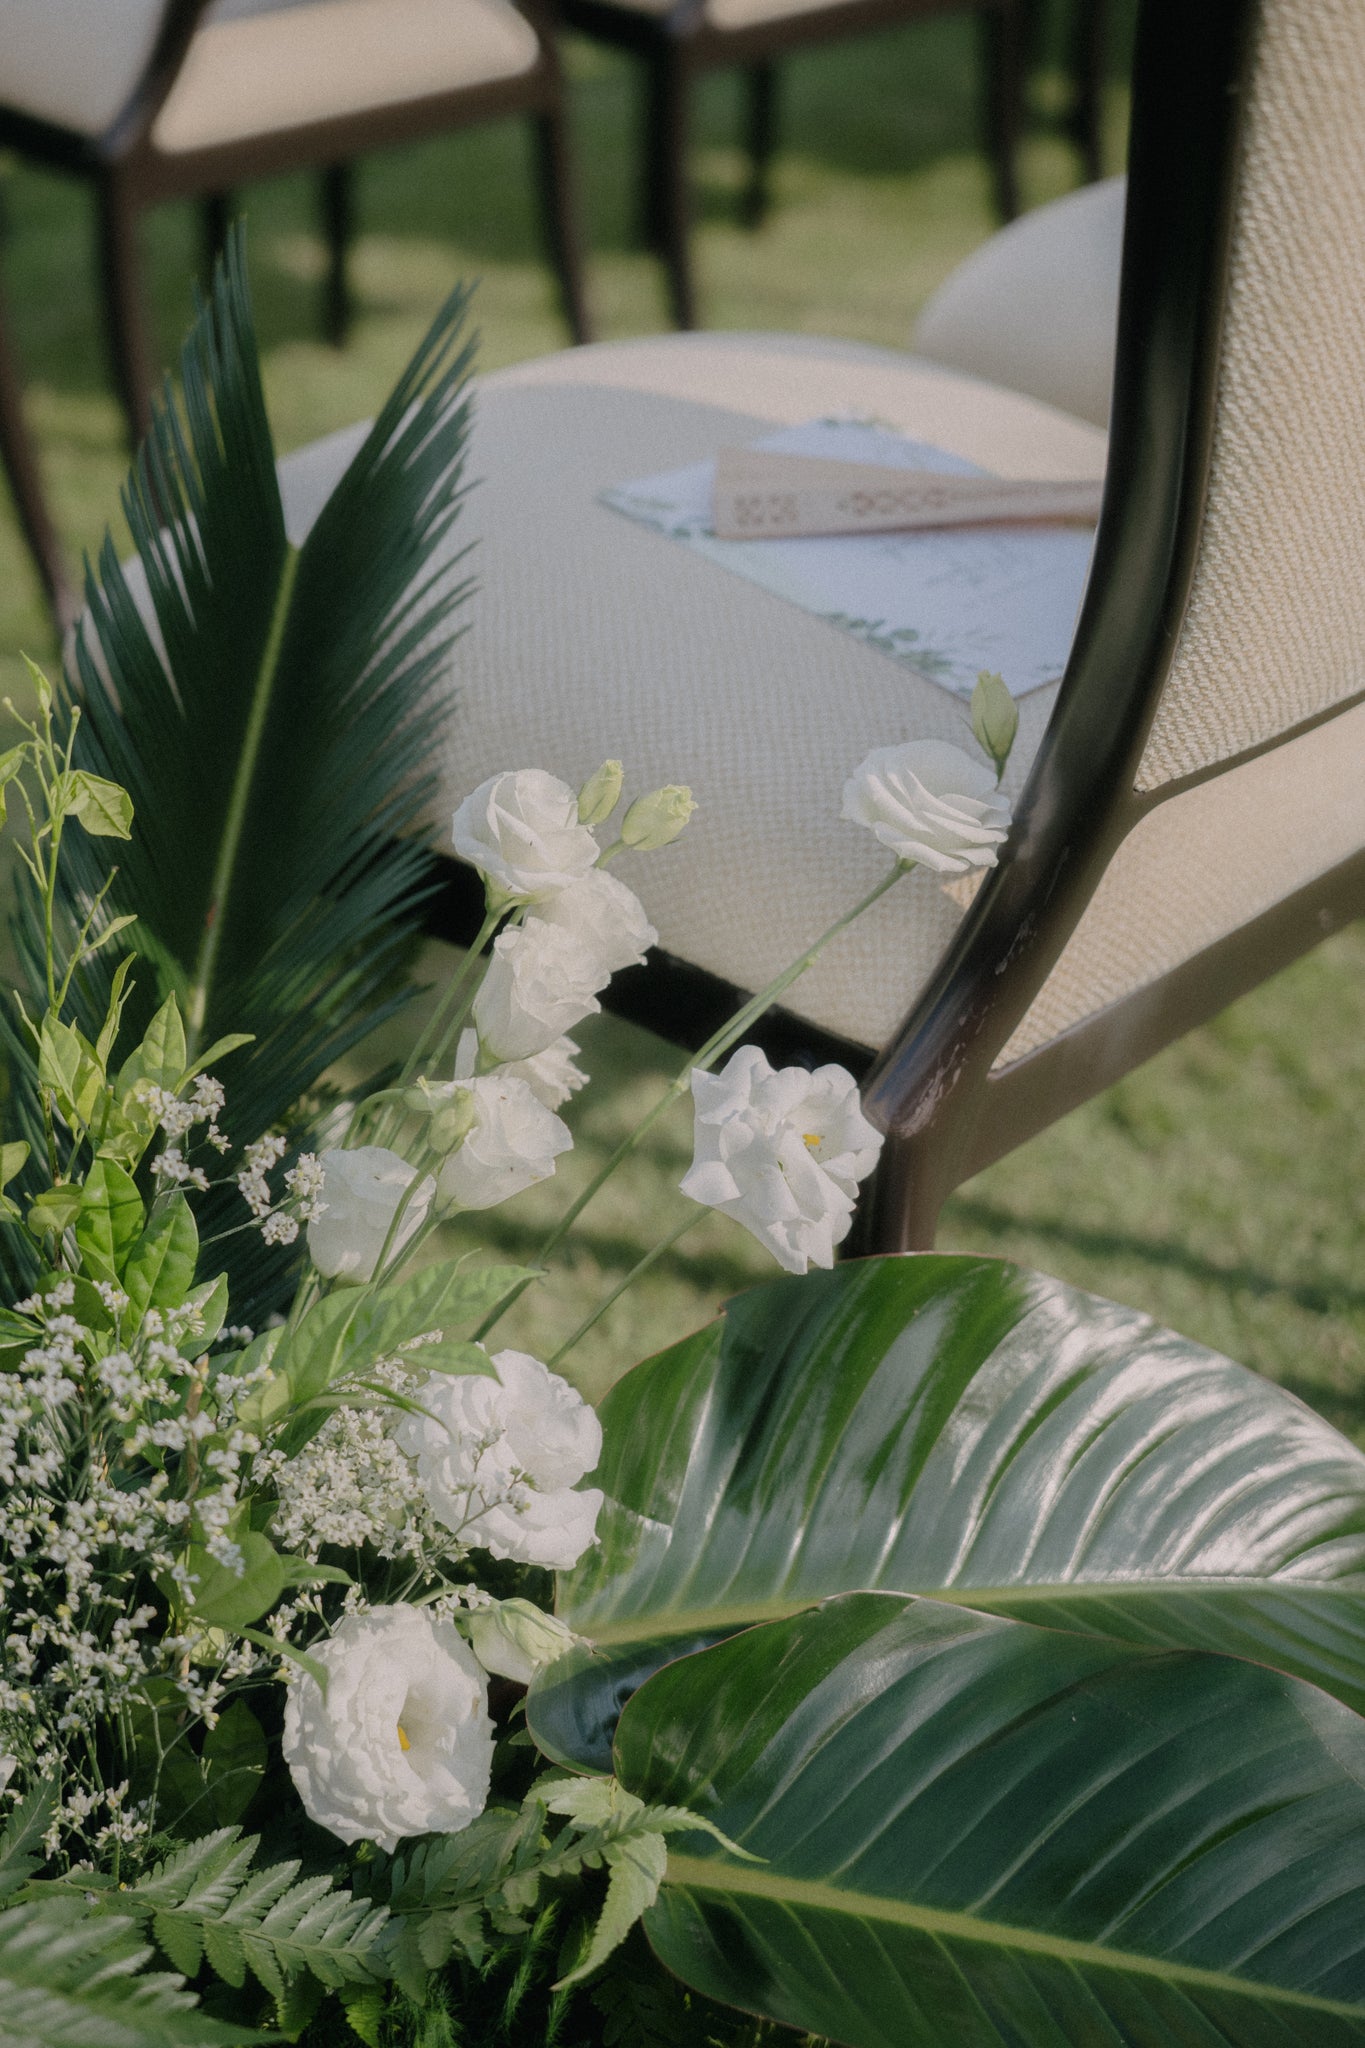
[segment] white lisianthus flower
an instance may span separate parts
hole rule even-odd
[[[467,1623],[472,1648],[486,1671],[528,1686],[539,1671],[560,1656],[578,1639],[563,1623],[525,1599],[516,1598],[493,1602],[472,1612]]]
[[[365,1283],[371,1280],[404,1194],[418,1177],[414,1168],[390,1149],[370,1145],[352,1150],[325,1150],[318,1158],[326,1204],[308,1225],[308,1248],[315,1267],[322,1276]],[[414,1192],[404,1213],[391,1250],[399,1250],[410,1241],[428,1214],[434,1188],[429,1180]]]
[[[282,1751],[309,1817],[345,1842],[370,1839],[392,1855],[403,1839],[429,1832],[454,1832],[479,1816],[487,1800],[494,1748],[483,1671],[456,1629],[422,1609],[396,1604],[347,1615],[327,1641],[309,1649],[328,1674],[326,1692],[307,1674],[290,1687],[284,1718]]]
[[[989,768],[947,741],[921,740],[873,750],[844,786],[842,816],[867,827],[899,860],[922,864],[944,875],[997,865],[997,849],[1008,834],[1012,810]]]
[[[599,1489],[577,1489],[576,1482],[595,1467],[601,1453],[601,1429],[595,1412],[569,1384],[528,1354],[507,1350],[491,1359],[498,1376],[433,1374],[420,1384],[413,1398],[426,1413],[403,1413],[393,1428],[396,1442],[414,1461],[433,1515],[468,1544],[488,1549],[493,1556],[558,1569],[571,1568],[595,1538],[596,1522],[604,1497]]]
[[[601,852],[592,832],[579,822],[577,798],[565,783],[541,770],[508,771],[491,777],[460,804],[453,816],[452,835],[455,852],[484,875],[490,900],[503,905],[544,900],[592,869]]]
[[[497,939],[473,1007],[474,1022],[485,1054],[498,1062],[528,1059],[543,1051],[586,1016],[600,1010],[597,994],[611,976],[570,931],[532,916],[524,925],[507,930]]]
[[[884,1139],[861,1113],[854,1077],[835,1064],[810,1071],[795,1067],[774,1071],[758,1047],[741,1047],[718,1074],[693,1071],[694,1161],[680,1185],[688,1197],[734,1218],[763,1243],[786,1270],[803,1274],[811,1264],[832,1267],[834,1250],[851,1226],[857,1186],[874,1168]]]
[[[438,1179],[441,1197],[469,1210],[492,1207],[554,1173],[556,1156],[572,1148],[572,1138],[566,1125],[543,1104],[526,1081],[508,1077],[505,1071],[463,1083],[473,1101],[474,1122],[461,1144],[444,1162]]]
[[[587,1083],[589,1077],[575,1062],[581,1047],[566,1035],[540,1053],[527,1059],[502,1064],[498,1070],[498,1078],[524,1081],[547,1109],[556,1110]],[[471,1078],[477,1073],[478,1037],[472,1028],[461,1033],[455,1064],[455,1083]]]
[[[648,919],[639,898],[615,876],[597,868],[535,908],[534,920],[557,926],[570,933],[608,976],[632,965],[640,964],[658,936]]]

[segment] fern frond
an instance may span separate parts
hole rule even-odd
[[[56,1786],[49,1784],[39,1784],[33,1788],[12,1811],[0,1836],[0,1899],[10,1896],[23,1885],[43,1861],[42,1843],[56,1803]]]
[[[85,1913],[79,1901],[50,1899],[0,1912],[0,2048],[211,2048],[272,2038],[217,2022],[195,2010],[196,2001],[179,1976],[142,1971],[152,1951],[136,1938],[130,1919]]]

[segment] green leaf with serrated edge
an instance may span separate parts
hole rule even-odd
[[[583,1768],[609,1768],[611,1729],[624,1698],[663,1658],[833,1594],[863,1587],[930,1594],[986,1610],[1157,1647],[1202,1647],[1263,1662],[1305,1678],[1365,1711],[1365,1456],[1288,1393],[1141,1315],[1000,1261],[923,1255],[851,1262],[831,1272],[778,1280],[739,1297],[720,1320],[626,1375],[601,1403],[604,1455],[591,1479],[607,1493],[595,1547],[559,1583],[557,1613],[596,1653],[575,1652],[537,1677],[527,1702],[530,1728],[550,1755]]]
[[[346,1986],[341,1989],[339,1995],[347,2023],[354,2035],[368,2048],[382,2048],[382,2028],[386,1995],[380,1986]]]
[[[165,1197],[127,1256],[120,1281],[129,1299],[129,1318],[134,1325],[151,1306],[165,1311],[181,1307],[192,1286],[198,1253],[198,1235],[192,1212],[184,1196],[177,1191]]]
[[[127,793],[119,784],[84,770],[73,770],[67,780],[65,807],[92,836],[130,839],[134,807]]]
[[[604,1854],[610,1873],[606,1897],[584,1956],[553,1988],[562,1990],[592,1974],[621,1943],[655,1899],[666,1868],[668,1853],[664,1836],[645,1832],[605,1848]]]
[[[141,1043],[123,1064],[118,1076],[118,1090],[124,1096],[131,1095],[141,1081],[173,1092],[186,1067],[186,1046],[183,1022],[176,996],[169,994],[156,1013]]]
[[[227,1706],[205,1738],[202,1754],[215,1816],[223,1825],[237,1822],[245,1812],[262,1781],[269,1761],[265,1734],[253,1711],[239,1698]]]
[[[57,1803],[57,1787],[51,1783],[40,1783],[30,1789],[9,1814],[0,1837],[0,1899],[6,1898],[19,1889],[44,1862],[43,1841]]]
[[[89,1277],[113,1283],[120,1281],[123,1264],[144,1228],[145,1215],[142,1199],[131,1176],[112,1159],[96,1157],[86,1177],[81,1208],[75,1224],[77,1244]]]
[[[0,2048],[162,2048],[231,2048],[231,2044],[257,2044],[280,2037],[226,2024],[201,2013],[179,1977],[143,1968],[150,1952],[129,1918],[87,1911],[82,1900],[47,1898],[0,1912]]]
[[[287,1582],[284,1561],[265,1536],[248,1530],[236,1538],[244,1562],[241,1574],[215,1561],[201,1547],[192,1545],[186,1555],[187,1566],[198,1580],[193,1597],[193,1614],[209,1626],[239,1631],[273,1609],[282,1598]]]
[[[1155,1654],[916,1599],[851,1593],[665,1667],[640,1690],[622,1713],[615,1755],[620,1778],[645,1801],[694,1806],[764,1861],[743,1865],[705,1844],[669,1855],[665,1882],[643,1925],[660,1960],[705,1994],[863,2048],[1057,2048],[1065,2041],[1141,2041],[1145,2048],[1360,2048],[1365,2027],[1365,1723],[1317,1689],[1245,1662],[1197,1653]]]

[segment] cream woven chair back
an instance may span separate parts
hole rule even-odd
[[[1138,790],[1148,794],[1261,745],[1365,689],[1365,4],[1360,0],[1265,0],[1254,47],[1237,193],[1208,495],[1193,585],[1176,652],[1137,775]]]
[[[122,111],[145,70],[166,10],[166,0],[0,0],[0,103],[88,136],[101,135]]]

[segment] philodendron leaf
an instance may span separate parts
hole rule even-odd
[[[701,1837],[670,1850],[664,1884],[643,1925],[661,1961],[705,1994],[858,2048],[1048,2048],[1088,2042],[1162,2048],[1345,2048],[1365,2041],[1365,1724],[1317,1689],[1243,1662],[1193,1653],[1156,1655],[925,1601],[853,1593],[666,1666],[630,1702],[620,1720],[615,1760],[620,1780],[645,1801],[692,1805],[763,1862],[739,1862]]]
[[[527,1705],[536,1739],[559,1760],[604,1770],[622,1698],[666,1657],[840,1592],[869,1588],[940,1595],[984,1610],[1151,1646],[1207,1648],[1258,1660],[1312,1681],[1365,1712],[1365,1456],[1289,1394],[1139,1314],[997,1260],[928,1255],[867,1261],[762,1286],[737,1299],[719,1321],[629,1373],[603,1401],[604,1456],[592,1479],[607,1492],[597,1545],[560,1584],[558,1615],[593,1647],[541,1675]]]

